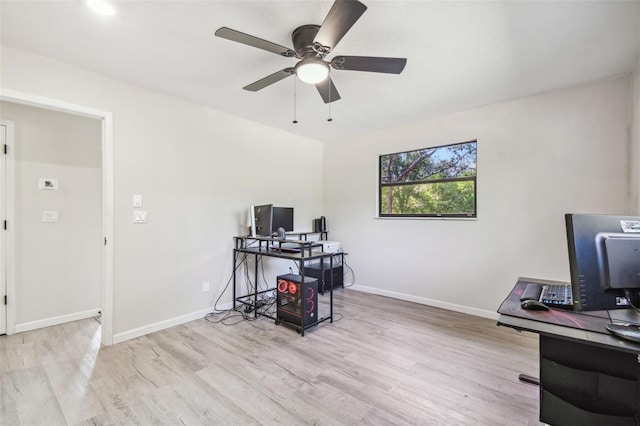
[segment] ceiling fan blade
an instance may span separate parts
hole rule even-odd
[[[287,57],[295,57],[295,52],[289,48],[241,32],[225,27],[220,27],[215,33],[216,36],[250,46],[281,55]]]
[[[281,80],[294,74],[294,68],[287,68],[282,70],[281,70],[244,87],[242,89],[255,92],[264,88]]]
[[[324,102],[325,103],[330,103],[341,99],[341,98],[334,84],[330,77],[329,77],[319,83],[315,84],[315,88],[316,87]]]
[[[338,43],[349,30],[366,10],[367,6],[356,0],[336,0],[330,10],[319,30],[315,37],[314,42],[326,47],[330,50],[335,48]]]
[[[363,71],[383,73],[400,74],[403,70],[406,64],[407,58],[366,57],[360,56],[337,56],[331,60],[331,65],[334,69],[341,70],[348,70]]]

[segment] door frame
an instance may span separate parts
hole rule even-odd
[[[3,181],[5,196],[0,202],[2,208],[0,212],[3,216],[1,220],[5,220],[13,222],[14,214],[13,201],[14,203],[14,176],[12,151],[14,143],[15,123],[12,121],[0,119],[0,126],[5,127],[5,134],[4,143],[7,147],[6,154],[2,156],[2,161]],[[0,296],[8,295],[8,282],[13,281],[15,264],[13,260],[14,252],[14,246],[13,233],[9,232],[4,232],[1,239],[3,246],[0,252],[2,256],[0,270],[3,275],[0,279],[4,281],[0,286]],[[4,304],[4,301],[0,301],[4,307],[3,312],[4,330],[0,330],[1,333],[10,334],[9,322],[15,323],[9,320],[9,315],[14,313],[9,311],[8,306]]]
[[[102,252],[101,309],[101,343],[106,346],[113,344],[113,279],[114,265],[113,254],[114,240],[113,207],[113,177],[114,173],[113,156],[113,112],[106,111],[22,92],[0,88],[0,100],[84,116],[101,120],[102,124],[102,220],[103,234],[105,241]],[[7,312],[7,334],[15,334],[15,298],[16,292],[14,276],[7,274],[7,293],[8,297]],[[15,249],[12,232],[7,232],[7,243],[13,245],[7,247],[7,253],[11,252],[12,257]],[[14,221],[13,203],[11,199],[11,212],[7,207],[7,221],[10,215]],[[7,263],[7,272],[15,267],[9,264],[9,257]],[[7,199],[9,204],[9,196],[14,194],[7,194]],[[11,258],[13,264],[15,259]],[[8,222],[10,227],[12,222]]]

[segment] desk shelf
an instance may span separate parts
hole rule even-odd
[[[297,236],[299,241],[300,240],[306,241],[308,240],[308,236],[313,235],[319,235],[319,241],[326,241],[328,238],[328,231],[303,231],[301,232],[290,232],[285,234],[288,236]]]

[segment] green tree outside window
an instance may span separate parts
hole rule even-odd
[[[379,157],[379,216],[384,217],[476,217],[476,175],[477,141],[468,142],[385,155]]]

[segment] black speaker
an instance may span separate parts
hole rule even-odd
[[[334,260],[333,265],[333,269],[330,269],[330,264],[329,260],[324,260],[324,268],[321,272],[321,262],[306,264],[304,270],[305,276],[315,277],[318,281],[318,291],[322,294],[331,288],[331,274],[333,271],[333,289],[340,288],[344,286],[344,272],[343,265],[339,264]]]
[[[315,219],[313,219],[313,232],[325,232],[327,231],[326,226],[326,219],[323,215],[322,217]]]
[[[299,275],[291,274],[277,276],[277,319],[294,325],[304,327],[316,323],[318,319],[317,308],[317,304],[318,280],[307,276],[303,277]]]

